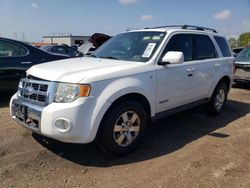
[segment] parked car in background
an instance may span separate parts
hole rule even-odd
[[[25,43],[18,41],[10,39],[4,38],[0,38],[0,92],[15,90],[17,89],[18,83],[21,78],[25,77],[26,71],[29,68],[34,65],[46,62],[63,59],[70,57],[63,55],[55,55],[44,51]]]
[[[234,54],[233,53],[234,57],[237,57],[240,52],[245,48],[243,47],[236,47],[238,48],[233,48],[232,50]]]
[[[47,46],[43,46],[39,48],[41,49],[48,52],[56,54],[60,54],[67,55],[71,57],[82,57],[83,55],[83,53],[79,52],[75,47],[71,47],[67,45],[45,45]]]
[[[94,34],[90,37],[89,41],[86,42],[79,47],[78,50],[84,54],[85,55],[90,55],[92,53],[104,43],[112,37],[105,34],[100,33],[96,33]]]
[[[238,55],[235,60],[235,69],[234,80],[235,82],[244,81],[250,81],[250,46],[244,48]]]

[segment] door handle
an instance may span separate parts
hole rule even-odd
[[[194,72],[195,68],[194,70],[194,67],[190,68],[189,68],[185,71],[189,72],[187,73]]]
[[[220,67],[222,65],[218,63],[217,63],[213,65],[215,66],[213,67]]]
[[[22,62],[19,64],[31,64],[33,62],[28,61],[26,62]]]
[[[189,77],[193,76],[193,73],[195,69],[193,68],[195,67],[190,67],[192,68],[188,68],[186,69],[188,76]]]

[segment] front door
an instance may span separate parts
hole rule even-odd
[[[184,56],[184,63],[180,64],[169,64],[165,66],[157,65],[157,104],[158,108],[157,111],[160,112],[192,102],[196,100],[195,94],[197,85],[196,78],[197,78],[196,71],[196,64],[192,60],[193,56],[192,49],[192,38],[190,34],[176,34],[172,36],[164,50],[162,56],[169,51],[179,51],[183,52]]]

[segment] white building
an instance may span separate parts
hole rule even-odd
[[[69,35],[67,36],[45,36],[43,37],[43,41],[44,43],[55,44],[62,45],[60,44],[65,44],[70,46],[75,45],[79,46],[90,39],[90,36],[77,36]]]

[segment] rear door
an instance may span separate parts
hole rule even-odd
[[[0,39],[0,91],[15,90],[17,87],[20,78],[25,76],[25,72],[30,65],[29,64],[31,63],[28,55],[29,53],[28,49],[20,45],[10,41]]]
[[[194,59],[197,64],[197,90],[196,97],[200,99],[209,97],[209,95],[214,88],[213,88],[215,85],[215,81],[217,81],[217,78],[221,69],[221,63],[219,58],[215,47],[211,39],[208,35],[200,34],[192,34],[193,41],[194,47],[193,45],[194,53]]]
[[[197,62],[198,70],[197,68],[198,84],[198,88],[199,92],[197,92],[198,97],[201,98],[205,98],[210,97],[215,87],[224,71],[223,67],[226,62],[226,58],[219,57],[219,55],[216,49],[215,42],[213,44],[213,40],[215,39],[209,37],[208,35],[195,34],[193,35],[194,51],[194,57]],[[230,50],[229,52],[229,56],[231,56]]]

